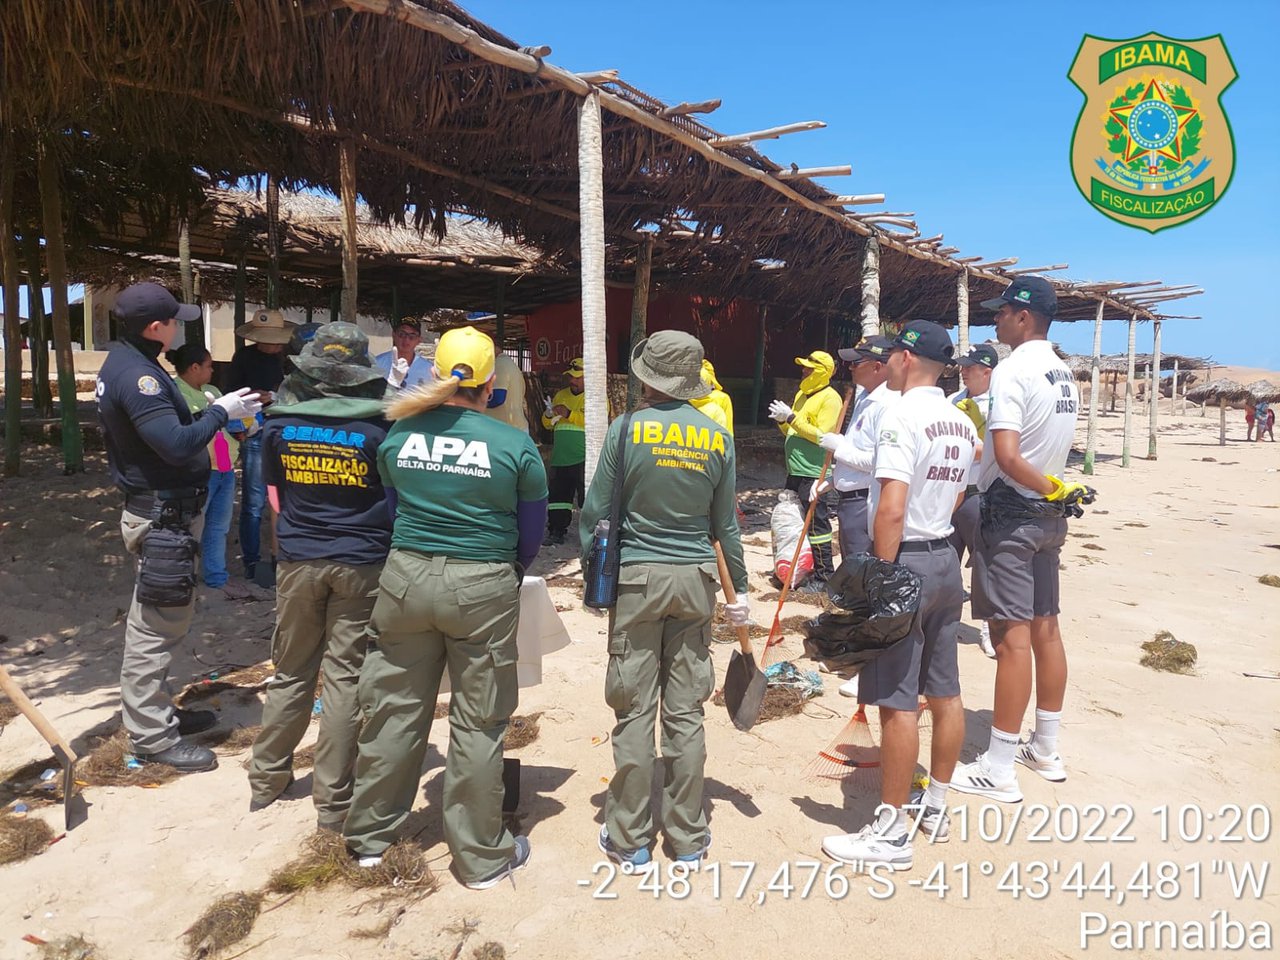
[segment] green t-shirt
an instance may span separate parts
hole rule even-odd
[[[716,563],[712,540],[720,541],[736,589],[744,594],[748,585],[736,515],[735,489],[736,477],[734,441],[727,431],[685,401],[669,401],[635,411],[629,426],[622,497],[621,565],[644,562],[676,564]],[[608,517],[617,462],[618,443],[622,417],[611,424],[579,519],[583,550],[589,549],[597,521]]]
[[[544,500],[548,495],[545,467],[529,434],[472,410],[453,406],[444,406],[396,422],[378,450],[378,466],[384,485],[394,488],[398,497],[392,547],[480,562],[515,562],[518,538],[517,502]]]

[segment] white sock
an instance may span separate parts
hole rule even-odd
[[[895,837],[907,831],[909,824],[907,811],[902,808],[890,808],[882,810],[878,821],[883,835],[891,837]]]
[[[989,769],[1003,779],[1014,777],[1014,765],[1016,752],[1020,743],[1020,737],[1018,733],[1009,733],[998,729],[992,726],[990,736],[989,747],[986,755]]]
[[[1036,752],[1042,756],[1051,756],[1057,753],[1060,724],[1062,711],[1047,711],[1037,708],[1035,712],[1036,720],[1033,742]]]
[[[924,795],[923,802],[926,809],[938,809],[946,811],[946,799],[949,788],[949,783],[940,782],[931,776]]]

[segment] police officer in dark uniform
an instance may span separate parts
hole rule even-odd
[[[112,478],[125,494],[120,530],[127,549],[139,557],[135,591],[127,617],[121,679],[122,718],[138,761],[166,764],[182,772],[209,771],[218,765],[213,751],[180,738],[212,727],[216,719],[211,711],[175,710],[167,678],[172,648],[188,631],[192,618],[197,556],[210,468],[207,444],[229,420],[255,416],[261,406],[248,388],[222,396],[194,416],[169,374],[159,365],[158,358],[175,340],[179,325],[200,317],[199,306],[180,304],[163,286],[141,282],[122,291],[113,307],[121,332],[98,376],[96,394]]]

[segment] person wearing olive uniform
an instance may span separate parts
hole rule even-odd
[[[829,385],[836,363],[828,352],[816,350],[804,357],[797,357],[794,362],[807,371],[790,406],[776,399],[769,406],[769,416],[777,422],[784,436],[787,473],[786,488],[797,492],[806,513],[814,494],[813,483],[821,474],[826,454],[818,444],[820,436],[838,429],[842,404],[839,393]],[[829,506],[830,494],[819,492],[808,536],[814,559],[813,573],[804,585],[804,589],[823,590],[834,571],[832,543],[833,537]]]
[[[436,348],[434,382],[399,394],[387,409],[394,423],[378,454],[379,473],[394,497],[394,532],[368,631],[368,648],[359,683],[359,701],[366,721],[359,742],[354,795],[344,828],[349,848],[362,866],[376,865],[414,805],[442,674],[447,668],[450,682],[450,736],[443,786],[443,826],[456,874],[471,889],[487,889],[529,862],[529,839],[511,834],[502,819],[503,734],[518,702],[516,633],[521,572],[536,558],[546,517],[546,471],[531,436],[484,414],[493,389],[495,354],[492,340],[472,327],[446,331]]]
[[[747,624],[747,579],[735,510],[735,458],[732,437],[689,403],[710,390],[701,377],[703,350],[698,340],[683,332],[661,331],[635,345],[631,368],[644,387],[645,404],[627,423],[620,515],[620,565],[617,602],[610,622],[605,697],[617,720],[611,736],[616,772],[609,784],[599,848],[612,860],[638,867],[650,862],[655,829],[650,797],[655,754],[654,733],[660,712],[663,776],[661,821],[678,861],[698,861],[706,854],[711,842],[703,799],[705,752],[703,704],[712,694],[714,675],[709,648],[719,578],[713,542],[720,542],[735,586],[742,599],[725,609],[732,623]],[[580,519],[580,539],[589,546],[597,523],[609,515],[624,417],[611,423]]]
[[[121,291],[114,308],[122,337],[112,348],[97,377],[97,403],[112,479],[125,495],[120,529],[127,550],[140,558],[136,583],[126,622],[121,678],[122,721],[138,761],[164,764],[183,772],[211,770],[218,764],[213,751],[181,738],[211,727],[216,720],[212,711],[179,711],[174,707],[168,675],[172,649],[186,635],[192,620],[198,546],[210,473],[207,445],[228,421],[255,416],[261,406],[246,388],[214,399],[206,409],[195,414],[157,358],[175,339],[179,325],[200,317],[200,307],[180,304],[166,289],[154,283],[140,283]]]
[[[252,810],[264,808],[279,798],[293,780],[293,755],[312,718],[317,679],[323,676],[322,705],[312,778],[312,791],[319,829],[340,831],[351,799],[359,720],[357,684],[366,650],[366,632],[392,533],[391,515],[377,468],[377,453],[391,425],[384,418],[382,398],[389,388],[381,370],[369,356],[367,339],[357,326],[342,321],[324,324],[296,358],[264,420],[261,464],[269,501],[278,517],[279,563],[276,622],[271,646],[275,672],[267,687],[260,732],[255,740],[249,772]]]
[[[542,418],[543,428],[553,431],[553,443],[550,464],[550,498],[548,516],[548,530],[544,545],[553,546],[563,544],[571,521],[574,504],[582,505],[584,494],[585,439],[585,419],[584,366],[581,358],[575,358],[565,371],[570,385],[561,389],[547,405]]]

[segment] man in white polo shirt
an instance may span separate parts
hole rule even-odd
[[[1093,491],[1080,483],[1064,483],[1061,479],[1074,435],[1079,398],[1074,378],[1046,338],[1057,307],[1053,286],[1040,276],[1016,278],[1001,296],[981,305],[996,311],[997,338],[1014,350],[993,372],[987,435],[978,481],[982,518],[974,560],[972,614],[989,621],[997,658],[994,711],[988,751],[957,770],[952,785],[956,790],[1010,803],[1023,800],[1014,769],[1015,760],[1056,783],[1066,779],[1065,767],[1056,747],[1068,667],[1059,629],[1059,554],[1067,532],[1066,516],[1082,514],[1079,504],[1092,502]],[[1020,730],[1033,687],[1033,664],[1037,699],[1035,732],[1028,743],[1020,743]]]
[[[952,531],[951,516],[963,492],[978,441],[973,423],[948,401],[935,383],[954,354],[950,338],[942,327],[927,321],[912,321],[893,341],[888,366],[888,385],[902,394],[880,419],[869,508],[869,524],[875,557],[907,567],[921,579],[920,608],[909,635],[862,668],[858,701],[880,707],[882,788],[876,820],[856,834],[827,837],[821,846],[826,855],[864,870],[881,863],[895,870],[909,869],[913,863],[912,837],[917,819],[921,838],[935,842],[947,840],[946,792],[965,734],[957,661],[957,631],[963,603],[959,560],[948,539]],[[909,797],[919,750],[918,706],[921,693],[928,699],[933,719],[929,786],[923,796]]]

